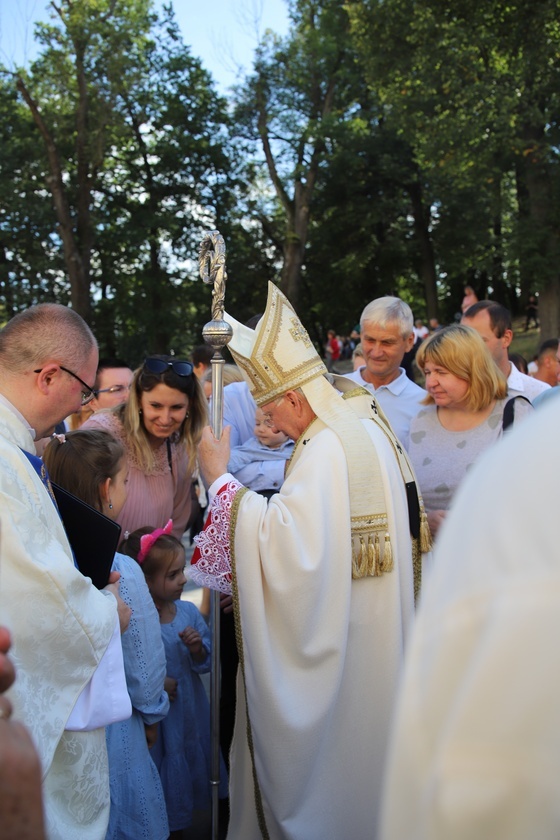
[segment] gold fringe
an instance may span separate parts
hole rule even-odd
[[[385,533],[385,539],[383,553],[383,559],[381,567],[381,571],[384,573],[388,573],[392,572],[394,567],[392,547],[389,533]]]
[[[270,836],[266,822],[260,786],[255,763],[255,754],[249,702],[247,695],[245,672],[246,668],[245,653],[241,623],[241,612],[237,582],[235,547],[234,535],[236,530],[240,503],[244,496],[249,490],[243,486],[235,495],[232,506],[229,534],[229,541],[231,552],[233,610],[236,642],[242,676],[242,682],[246,705],[246,737],[251,759],[255,807],[259,827],[263,840],[269,840]]]
[[[394,570],[394,556],[389,532],[384,530],[380,532],[384,537],[382,545],[379,531],[367,534],[354,535],[352,554],[352,578],[357,579],[369,576],[378,577]]]

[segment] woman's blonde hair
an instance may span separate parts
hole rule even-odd
[[[422,372],[426,362],[442,366],[459,378],[468,383],[466,398],[466,406],[471,412],[486,409],[494,400],[506,398],[507,392],[507,380],[495,363],[484,342],[476,330],[470,327],[456,324],[439,330],[426,338],[419,348],[416,355],[416,363]],[[427,405],[435,402],[429,394],[422,402]]]
[[[194,470],[196,461],[196,449],[201,438],[202,430],[208,423],[208,404],[200,384],[194,372],[187,376],[180,376],[169,366],[160,374],[152,373],[143,365],[134,371],[128,402],[109,410],[117,414],[123,425],[124,434],[138,462],[147,473],[151,472],[155,465],[155,459],[142,418],[141,407],[141,396],[143,392],[149,392],[159,384],[163,384],[186,395],[189,401],[187,415],[175,439],[179,445],[185,445],[187,451],[189,472]],[[174,359],[169,356],[151,356],[167,362]]]

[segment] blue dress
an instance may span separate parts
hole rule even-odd
[[[106,734],[109,764],[111,806],[109,824],[106,837],[112,840],[167,840],[169,832],[164,796],[159,776],[147,746],[144,725],[159,722],[166,714],[170,704],[163,687],[166,671],[165,654],[161,638],[159,618],[141,569],[133,558],[116,553],[112,568],[120,573],[120,596],[133,609],[129,626],[121,638],[126,679],[133,709],[131,718],[107,727]]]
[[[208,698],[199,674],[209,672],[211,665],[211,636],[205,621],[195,605],[185,601],[175,601],[176,614],[172,622],[160,625],[167,661],[167,675],[177,680],[177,699],[171,703],[168,715],[160,724],[158,740],[152,750],[152,757],[159,770],[165,795],[170,831],[185,829],[191,824],[193,810],[208,810],[211,806],[210,781],[211,774],[210,711]],[[189,651],[177,634],[188,626],[195,628],[199,633],[208,654],[202,663],[194,662]],[[227,771],[221,759],[219,797],[227,797]]]

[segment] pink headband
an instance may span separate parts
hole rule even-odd
[[[163,528],[156,529],[152,532],[144,535],[140,538],[140,550],[137,559],[137,563],[142,564],[152,547],[159,537],[170,534],[174,525],[171,518]]]

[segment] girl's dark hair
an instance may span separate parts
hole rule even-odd
[[[109,478],[114,479],[117,473],[124,454],[123,446],[108,432],[101,430],[80,430],[66,433],[64,443],[55,437],[48,444],[43,455],[43,459],[49,473],[51,480],[96,509],[102,511],[102,500],[99,487]]]
[[[182,543],[176,538],[171,535],[164,534],[159,536],[140,565],[145,575],[149,577],[161,570],[162,566],[169,567],[178,550],[185,551]],[[119,547],[120,552],[133,558],[138,562],[141,546],[141,537],[151,533],[156,529],[147,525],[126,535]]]

